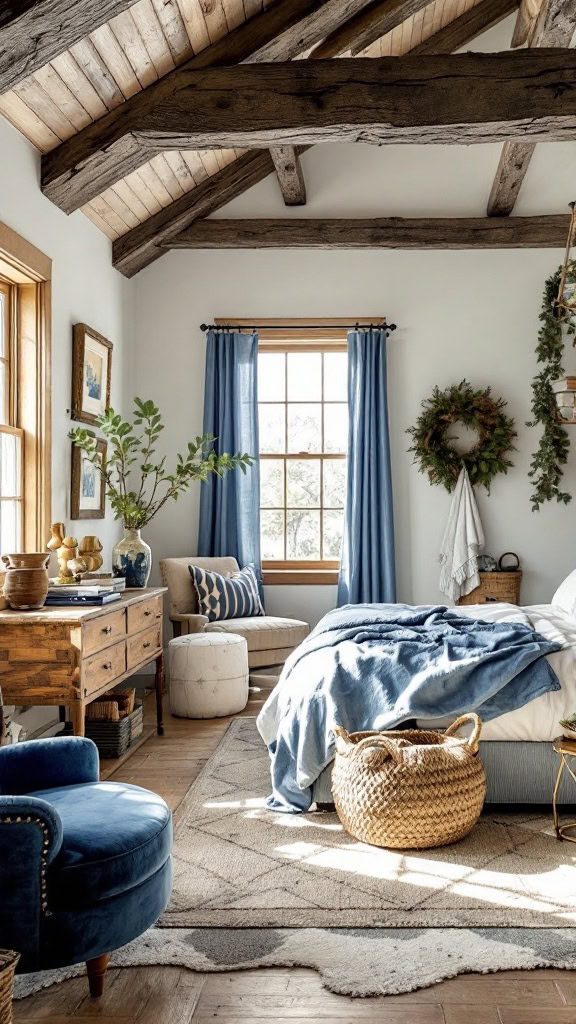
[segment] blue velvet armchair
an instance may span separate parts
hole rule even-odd
[[[0,747],[0,947],[13,949],[21,954],[18,970],[24,973],[86,962],[91,995],[101,995],[109,953],[137,937],[156,921],[167,905],[171,888],[172,815],[161,797],[137,786],[99,781],[99,756],[93,741],[79,737],[61,737]]]

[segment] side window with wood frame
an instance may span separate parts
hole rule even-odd
[[[23,430],[17,426],[17,364],[16,324],[17,320],[17,289],[14,285],[0,277],[0,553],[21,551],[23,541],[23,518],[22,513],[23,495],[22,476],[23,454]]]
[[[23,551],[43,550],[48,537],[51,512],[50,305],[51,260],[7,226],[0,222],[0,554]]]
[[[272,344],[260,343],[258,373],[261,494],[261,545],[263,570],[335,570],[339,567],[343,528],[348,424],[347,391],[347,356],[345,342],[336,343],[301,340],[296,344],[279,340]]]

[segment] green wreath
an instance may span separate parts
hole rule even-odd
[[[506,403],[504,399],[492,399],[490,388],[476,391],[465,379],[460,384],[451,386],[442,391],[435,386],[432,397],[422,402],[423,410],[415,425],[406,431],[413,436],[413,445],[407,450],[414,453],[414,462],[419,465],[420,472],[427,473],[431,483],[440,484],[450,492],[454,488],[461,470],[465,465],[472,485],[483,485],[488,491],[492,480],[497,473],[504,472],[513,464],[505,455],[514,449],[513,440],[516,436],[513,419],[507,416],[502,410]],[[477,444],[467,452],[461,453],[454,448],[448,436],[448,428],[458,421],[477,432],[479,436]]]

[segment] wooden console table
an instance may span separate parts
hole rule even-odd
[[[69,706],[74,735],[83,735],[85,706],[106,691],[155,661],[155,680],[158,735],[163,733],[163,692],[164,680],[162,630],[164,587],[125,591],[119,600],[103,606],[71,607],[47,607],[31,612],[11,610],[0,611],[0,683],[5,704]]]

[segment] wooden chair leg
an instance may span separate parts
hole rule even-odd
[[[103,994],[105,975],[109,961],[109,955],[105,954],[97,957],[86,962],[87,973],[89,986],[90,995],[95,998],[99,997]]]

